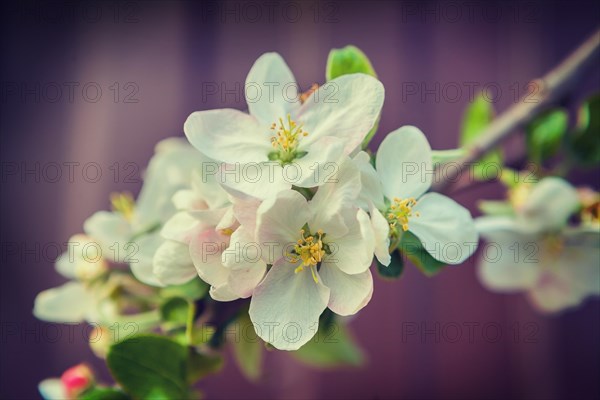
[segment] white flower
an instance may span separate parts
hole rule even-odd
[[[46,400],[62,400],[69,399],[69,396],[67,395],[67,391],[62,382],[60,378],[49,378],[45,379],[39,383],[38,388],[41,396]]]
[[[263,248],[263,256],[266,262],[273,265],[264,279],[254,290],[249,311],[257,333],[262,339],[283,350],[296,350],[306,343],[317,331],[319,317],[326,307],[340,315],[352,315],[364,307],[370,300],[373,290],[372,274],[369,270],[374,251],[369,218],[363,210],[348,206],[348,199],[357,196],[360,189],[359,180],[350,180],[346,190],[338,186],[336,191],[319,189],[310,203],[300,193],[290,190],[281,192],[275,197],[264,201],[258,209],[257,216],[256,238]]]
[[[393,241],[397,244],[403,232],[408,231],[417,236],[426,250],[437,260],[450,264],[459,264],[471,256],[477,246],[478,236],[470,212],[451,199],[438,193],[425,193],[431,186],[433,171],[431,148],[425,136],[418,128],[411,126],[404,126],[387,135],[380,145],[376,157],[376,176],[369,170],[368,159],[361,158],[355,159],[361,166],[363,186],[362,202],[370,201],[373,221],[373,229],[379,237],[384,237],[386,228],[383,218],[389,223],[389,233]],[[381,245],[377,254],[381,262],[388,261],[383,253],[382,239],[376,241]],[[375,212],[375,208],[382,212],[383,216]]]
[[[478,274],[481,281],[488,289],[501,292],[513,292],[524,291],[535,306],[543,312],[553,312],[578,305],[588,296],[600,294],[600,231],[598,225],[567,227],[568,218],[581,206],[576,190],[562,179],[550,177],[542,180],[531,188],[523,202],[517,209],[514,216],[487,216],[476,219],[476,225],[480,233],[489,243],[479,262]]]
[[[216,301],[227,301],[249,297],[256,286],[265,274],[266,264],[259,260],[248,262],[234,249],[239,246],[243,250],[248,243],[254,242],[254,228],[257,208],[260,202],[248,196],[233,197],[223,190],[212,176],[207,176],[201,186],[197,175],[192,189],[178,192],[174,197],[175,203],[188,206],[188,211],[181,211],[174,215],[164,226],[161,232],[162,236],[167,239],[158,249],[154,258],[154,274],[164,284],[179,284],[184,283],[197,276],[211,285],[210,294]],[[225,257],[225,252],[229,246],[232,253],[230,257]],[[245,226],[241,226],[239,221],[245,221]]]
[[[153,275],[153,258],[157,248],[165,241],[160,235],[160,227],[176,212],[175,207],[171,200],[175,192],[189,186],[192,172],[200,168],[205,159],[202,155],[182,139],[171,138],[159,142],[156,147],[156,153],[150,161],[144,179],[144,183],[136,202],[125,196],[118,196],[113,199],[114,212],[98,211],[84,222],[84,231],[100,243],[104,257],[112,261],[128,263],[134,275],[144,283],[155,286],[162,286],[161,282]]]
[[[313,187],[321,185],[328,177],[334,162],[343,154],[348,155],[358,148],[378,117],[383,103],[384,91],[382,84],[374,78],[364,74],[345,75],[328,82],[306,96],[300,96],[294,76],[279,54],[267,52],[257,60],[247,76],[245,92],[250,114],[231,109],[201,111],[191,114],[184,125],[184,130],[191,144],[212,159],[223,164],[219,176],[223,183],[240,191],[261,199],[266,199],[280,191],[291,188],[292,184],[298,187]]]

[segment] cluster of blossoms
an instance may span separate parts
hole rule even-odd
[[[361,149],[362,142],[378,120],[384,99],[384,86],[375,78],[365,74],[348,74],[289,98],[290,93],[247,99],[249,113],[231,109],[201,111],[191,114],[183,126],[188,142],[171,138],[160,143],[145,175],[144,185],[136,202],[125,194],[113,197],[113,212],[98,212],[84,223],[85,235],[74,238],[72,242],[94,241],[102,252],[102,261],[92,264],[68,251],[56,264],[60,273],[73,280],[61,287],[42,292],[36,300],[35,313],[41,319],[64,322],[116,320],[134,309],[152,329],[155,294],[163,288],[200,279],[210,285],[210,296],[221,303],[250,297],[249,315],[258,336],[280,350],[296,350],[308,342],[318,330],[319,317],[326,308],[341,316],[353,315],[368,304],[373,292],[373,278],[370,270],[374,257],[386,267],[406,231],[417,237],[426,249],[451,244],[450,251],[432,253],[433,257],[446,264],[460,264],[473,253],[479,236],[469,212],[451,199],[436,193],[426,193],[431,186],[432,152],[425,135],[416,127],[404,126],[388,134],[374,157]],[[297,86],[289,68],[278,54],[268,53],[257,59],[246,80],[270,93],[270,87]],[[419,173],[404,174],[403,162],[418,167]],[[113,272],[128,263],[135,278],[125,273]],[[145,292],[145,296],[130,296],[138,301],[127,301],[127,292]]]
[[[576,189],[562,178],[548,177],[534,183],[520,183],[511,188],[506,202],[484,202],[481,209],[488,214],[476,219],[476,225],[482,237],[496,245],[495,254],[480,259],[479,276],[483,284],[491,290],[503,292],[525,291],[534,306],[544,312],[554,312],[579,305],[587,296],[600,295],[600,219],[600,195],[588,188]]]

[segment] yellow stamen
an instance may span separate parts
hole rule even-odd
[[[271,130],[276,131],[275,135],[271,137],[271,143],[275,149],[285,153],[293,153],[297,148],[300,137],[308,136],[308,133],[302,129],[302,125],[298,125],[295,121],[292,120],[289,114],[287,116],[287,126],[282,119],[279,119],[279,126],[275,122],[271,126]]]
[[[412,208],[417,204],[417,200],[413,198],[408,198],[404,199],[394,198],[393,203],[390,207],[386,215],[392,234],[398,234],[397,225],[400,225],[403,231],[407,231],[409,228],[409,219],[412,217],[418,217],[421,215],[417,212],[413,213]]]
[[[110,197],[111,205],[113,210],[119,212],[123,215],[126,220],[131,221],[133,214],[135,206],[135,202],[131,194],[126,192],[121,193],[111,193]]]
[[[301,260],[302,264],[295,269],[294,272],[298,273],[304,270],[304,268],[310,268],[313,279],[318,284],[318,277],[316,271],[317,266],[323,259],[326,253],[322,240],[324,233],[320,229],[316,235],[305,236],[305,230],[300,230],[301,239],[299,239],[294,247],[293,254],[290,254],[290,262],[295,263]]]
[[[310,88],[310,89],[300,95],[300,102],[303,103],[308,99],[309,96],[319,88],[319,85],[317,83],[313,83]]]
[[[233,234],[234,230],[230,228],[225,228],[219,231],[224,235],[229,236],[231,236]]]

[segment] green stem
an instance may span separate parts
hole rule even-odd
[[[192,301],[188,301],[188,312],[186,326],[186,337],[187,341],[190,346],[193,345],[193,335],[194,319],[196,308],[195,303]]]

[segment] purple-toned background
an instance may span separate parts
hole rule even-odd
[[[84,219],[99,209],[107,209],[109,192],[121,190],[139,191],[138,177],[159,139],[182,134],[183,121],[192,111],[224,107],[245,108],[241,88],[252,62],[265,51],[277,51],[283,55],[304,89],[323,80],[328,50],[354,43],[369,55],[387,91],[377,143],[387,132],[407,123],[419,126],[436,149],[453,148],[457,143],[461,114],[469,100],[469,86],[487,87],[498,111],[506,109],[524,89],[529,80],[546,72],[598,27],[600,8],[596,1],[541,1],[499,2],[475,0],[447,2],[387,1],[312,1],[200,3],[175,1],[54,3],[32,2],[2,6],[1,43],[1,232],[2,254],[1,281],[0,394],[2,398],[36,398],[38,381],[59,374],[70,365],[95,358],[82,338],[85,328],[46,324],[34,319],[31,312],[36,293],[64,282],[52,265],[56,247],[81,230]],[[223,374],[205,379],[201,386],[209,398],[598,398],[600,369],[600,302],[588,299],[581,308],[547,317],[533,311],[523,296],[491,294],[478,283],[473,260],[428,279],[411,266],[397,282],[376,281],[372,302],[353,320],[351,327],[369,357],[365,368],[321,372],[304,367],[282,353],[268,353],[264,378],[257,384],[247,383],[229,358]],[[475,199],[493,198],[501,193],[499,186],[491,183],[456,198],[475,212]],[[591,73],[571,100],[575,102],[599,88],[599,70]],[[579,174],[578,181],[599,187],[597,174]],[[210,94],[205,90],[214,82],[230,92]],[[66,162],[75,162],[71,183]],[[69,97],[69,81],[80,84]],[[95,167],[99,167],[103,175],[94,183]],[[415,327],[419,333],[407,335],[407,329]],[[458,325],[463,336],[454,341]],[[96,102],[96,86],[103,92]],[[498,327],[502,336],[494,341]],[[16,165],[17,175],[8,174]],[[470,341],[469,325],[475,333]]]

